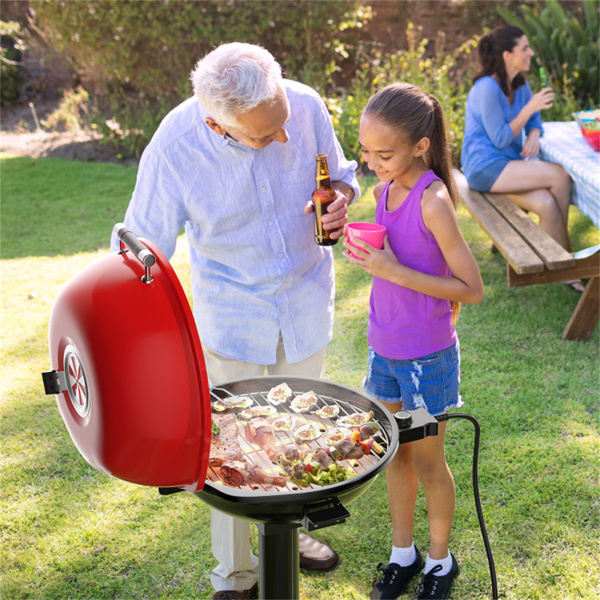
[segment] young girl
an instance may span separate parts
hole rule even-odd
[[[384,249],[379,250],[359,240],[351,240],[360,250],[344,241],[346,258],[373,276],[368,331],[369,353],[365,391],[386,404],[392,413],[424,407],[434,417],[462,404],[458,389],[460,370],[459,344],[454,326],[461,302],[478,303],[483,299],[483,285],[477,265],[459,229],[455,208],[457,196],[451,173],[451,163],[442,108],[434,97],[412,85],[397,82],[382,89],[369,100],[362,116],[359,135],[363,158],[380,180],[373,192],[377,201],[375,222],[387,227]],[[372,591],[371,598],[396,599],[406,588],[410,580],[425,567],[425,574],[419,590],[419,598],[449,598],[452,583],[459,571],[456,559],[448,550],[455,503],[454,481],[445,459],[445,423],[440,422],[438,435],[401,446],[386,471],[386,477],[393,532],[393,546],[388,566],[378,565],[383,574]],[[420,480],[425,490],[430,536],[429,552],[426,563],[413,542],[414,510]],[[350,248],[359,259],[351,257]]]

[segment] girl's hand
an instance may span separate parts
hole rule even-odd
[[[540,133],[538,129],[532,129],[528,134],[520,154],[521,157],[526,160],[531,160],[537,158],[539,154],[540,148],[539,141],[539,137]]]
[[[354,238],[351,245],[346,236],[343,241],[345,248],[343,254],[348,261],[363,268],[368,274],[385,279],[390,279],[392,272],[401,266],[391,248],[387,236],[384,239],[384,249],[378,249],[361,240]],[[359,258],[355,258],[350,252]]]
[[[549,108],[553,106],[554,93],[551,87],[546,87],[539,91],[538,93],[534,94],[527,104],[526,106],[531,110],[531,114]]]

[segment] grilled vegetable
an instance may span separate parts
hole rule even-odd
[[[383,451],[383,447],[371,438],[360,442],[360,445],[366,455],[370,454],[371,449],[378,454],[381,454]]]
[[[318,450],[301,459],[301,453],[295,454],[286,450],[283,457],[280,462],[284,468],[285,473],[293,483],[302,487],[307,487],[311,485],[330,485],[347,479],[356,474],[352,471],[347,469],[335,462],[327,451],[323,449]]]
[[[383,451],[383,447],[371,437],[378,432],[372,425],[364,425],[362,426],[357,426],[346,438],[354,444],[361,446],[365,454],[369,454],[371,449],[380,455]]]

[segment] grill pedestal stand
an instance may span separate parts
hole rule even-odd
[[[294,599],[299,598],[299,523],[277,523],[269,522],[267,523],[257,523],[259,534],[259,600],[271,600]]]

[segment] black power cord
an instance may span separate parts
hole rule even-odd
[[[478,421],[470,415],[462,413],[446,413],[433,417],[439,422],[446,421],[453,418],[460,418],[468,420],[474,425],[475,431],[473,454],[473,461],[472,476],[474,496],[479,523],[488,560],[492,587],[492,595],[494,600],[498,600],[498,593],[496,575],[493,557],[486,530],[484,520],[479,493],[478,474],[478,459],[479,451],[480,429]]]

